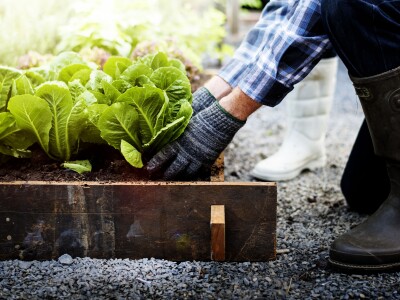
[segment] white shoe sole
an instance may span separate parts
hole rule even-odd
[[[250,173],[250,175],[258,179],[266,181],[283,181],[290,180],[298,176],[302,171],[307,170],[313,171],[316,169],[324,167],[326,163],[326,158],[324,157],[320,157],[320,158],[310,161],[303,165],[297,168],[283,172],[261,172],[255,169],[253,169]]]

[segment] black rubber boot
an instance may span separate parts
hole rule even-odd
[[[361,102],[374,146],[375,153],[386,160],[391,187],[389,196],[375,213],[365,222],[336,239],[330,248],[330,261],[333,266],[350,271],[383,271],[400,270],[400,68],[375,76],[361,79],[351,78]],[[382,187],[376,186],[377,190]]]

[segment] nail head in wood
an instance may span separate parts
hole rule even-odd
[[[211,228],[211,260],[218,261],[225,261],[225,205],[211,205],[211,223],[210,221]]]

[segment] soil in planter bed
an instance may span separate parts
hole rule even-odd
[[[110,182],[150,181],[153,180],[144,168],[140,169],[132,167],[123,157],[118,151],[108,146],[97,145],[94,149],[91,148],[81,151],[81,156],[73,159],[89,159],[92,165],[92,172],[81,174],[75,172],[61,167],[61,163],[50,159],[46,155],[40,148],[36,148],[32,149],[32,157],[29,159],[10,159],[4,164],[0,166],[0,182],[25,181],[59,181],[63,182],[70,181],[83,181]],[[202,170],[199,176],[189,180],[198,181],[210,181],[210,170]]]

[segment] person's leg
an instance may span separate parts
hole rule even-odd
[[[352,80],[362,105],[370,133],[375,153],[385,159],[388,170],[391,188],[390,194],[377,211],[365,222],[335,240],[330,249],[330,261],[334,266],[353,270],[387,270],[400,268],[400,67],[400,58],[398,54],[398,46],[400,42],[400,0],[385,1],[381,0],[322,0],[322,18],[328,34],[338,54],[348,69]],[[383,189],[380,185],[376,189]]]
[[[371,138],[366,122],[364,120],[352,149],[341,180],[341,189],[345,199],[350,209],[357,212],[370,214],[376,211],[388,196],[390,191],[390,184],[387,172],[385,160],[375,154]]]
[[[251,175],[261,180],[274,181],[289,180],[294,178],[300,174],[304,169],[312,170],[322,167],[326,164],[325,138],[336,84],[336,80],[338,59],[333,51],[326,54],[305,79],[297,84],[292,92],[285,97],[287,122],[286,133],[282,144],[278,151],[272,155],[258,163],[251,172]]]
[[[382,73],[400,66],[399,44],[400,40],[400,18],[399,1],[393,0],[322,0],[322,15],[324,26],[337,53],[347,68],[351,76],[360,77],[366,77],[376,75]]]

